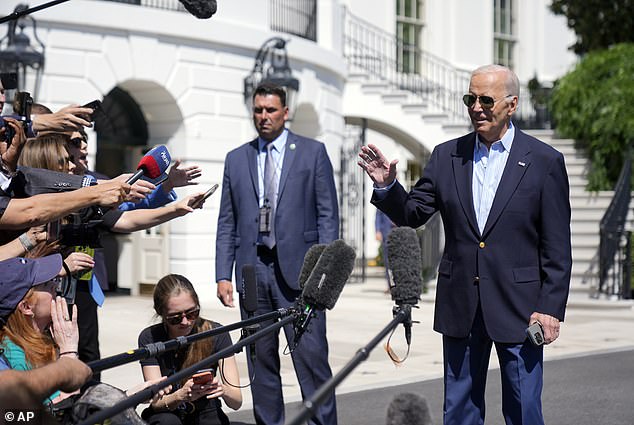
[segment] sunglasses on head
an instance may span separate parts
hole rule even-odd
[[[492,109],[497,101],[493,97],[484,95],[480,96],[477,96],[473,94],[465,94],[462,99],[465,105],[470,108],[473,107],[478,99],[480,104],[483,109]],[[504,96],[504,99],[508,97],[512,97],[514,95],[508,95]]]
[[[164,317],[165,322],[171,325],[177,325],[181,323],[184,315],[189,321],[196,320],[199,316],[200,309],[201,308],[197,307],[192,309],[168,315]]]

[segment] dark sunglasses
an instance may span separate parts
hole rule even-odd
[[[484,95],[480,96],[477,96],[473,94],[465,94],[462,99],[465,105],[470,108],[473,107],[478,99],[480,104],[483,109],[492,109],[497,101],[493,97]],[[503,99],[514,96],[509,94],[504,97]]]
[[[85,142],[85,139],[81,137],[70,138],[70,143],[73,147],[78,148],[80,148],[82,144],[82,142]]]
[[[196,307],[196,308],[189,310],[169,315],[164,317],[165,322],[171,325],[177,325],[181,323],[184,315],[189,321],[196,320],[199,316],[200,308]]]

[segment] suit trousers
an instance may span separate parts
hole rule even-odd
[[[444,402],[444,425],[472,425],[485,423],[485,402],[484,397],[489,359],[493,343],[486,330],[480,307],[478,308],[471,333],[467,338],[454,338],[443,335],[445,397]],[[534,345],[527,340],[521,344],[508,344],[495,342],[496,351],[500,365],[502,392],[502,409],[506,425],[543,425],[541,398],[543,383],[543,347]]]
[[[283,425],[285,420],[284,405],[280,372],[279,341],[279,332],[274,332],[256,340],[256,360],[254,365],[247,355],[249,374],[253,380],[251,387],[255,420],[258,425]],[[316,316],[310,322],[308,331],[303,334],[291,356],[303,399],[309,399],[332,375],[328,360],[328,346],[326,336],[326,319],[324,311],[318,311]],[[264,248],[258,250],[258,260],[256,266],[258,308],[256,315],[264,314],[278,309],[291,307],[302,292],[291,288],[285,282],[280,270],[275,252]],[[315,416],[308,422],[312,425],[337,425],[337,419],[334,391],[319,408]],[[283,328],[287,341],[293,341],[294,335],[292,323]],[[261,328],[271,325],[273,321],[260,323]],[[244,320],[247,316],[241,305],[241,313]]]

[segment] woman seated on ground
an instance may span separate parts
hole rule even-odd
[[[66,300],[56,296],[56,290],[59,282],[56,278],[62,270],[62,258],[58,253],[50,256],[34,259],[14,258],[0,262],[0,349],[8,366],[15,370],[29,370],[52,363],[60,357],[67,356],[77,359],[78,335],[76,306],[73,306],[72,320],[69,316]],[[45,404],[55,403],[68,396],[57,391],[45,400]]]
[[[220,399],[231,409],[237,410],[242,404],[239,375],[235,358],[232,354],[212,366],[213,378],[210,383],[201,385],[194,384],[191,377],[173,386],[172,392],[158,401],[154,402],[141,415],[150,425],[159,424],[229,424],[229,420],[222,410]],[[181,337],[219,327],[218,323],[199,317],[200,303],[193,286],[188,279],[180,275],[171,274],[159,279],[154,291],[154,309],[161,322],[143,330],[139,336],[139,346]],[[171,351],[140,361],[145,381],[171,375],[198,362],[231,345],[231,338],[227,332],[216,336],[200,340],[177,351]]]

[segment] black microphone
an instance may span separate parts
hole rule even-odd
[[[386,425],[433,425],[429,407],[426,400],[424,398],[412,393],[400,393],[394,397],[392,401],[388,407]]]
[[[316,244],[311,246],[305,255],[298,281],[299,288],[303,290],[306,283],[317,263],[324,250],[327,246],[327,244]]]
[[[391,282],[390,290],[392,298],[399,308],[406,306],[412,306],[418,304],[422,291],[422,260],[420,242],[417,234],[415,230],[409,227],[397,227],[392,230],[388,236],[387,241],[387,252]],[[411,341],[411,330],[412,322],[410,316],[408,319],[403,322],[407,344],[410,345]]]
[[[294,324],[295,337],[292,346],[296,346],[299,340],[308,327],[310,321],[315,314],[315,310],[332,309],[352,272],[356,256],[355,250],[343,241],[339,238],[324,248],[309,276],[306,280],[299,302],[300,314]]]
[[[179,0],[183,5],[188,12],[196,17],[200,19],[207,19],[211,17],[217,10],[217,4],[216,0]]]
[[[242,305],[247,314],[247,318],[252,318],[257,310],[258,302],[256,269],[254,265],[246,264],[242,268]],[[256,324],[247,326],[242,329],[242,338],[246,338],[256,332],[259,328],[259,324]],[[249,354],[252,364],[255,364],[256,356],[255,342],[249,345]]]

